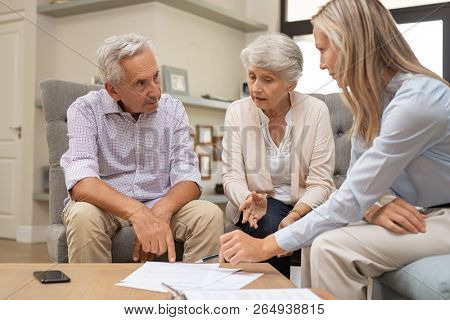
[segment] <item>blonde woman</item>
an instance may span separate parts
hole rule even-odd
[[[283,252],[312,245],[309,263],[302,260],[302,269],[310,270],[309,274],[302,273],[302,282],[309,286],[323,288],[342,299],[364,299],[369,278],[394,270],[421,258],[450,252],[450,90],[447,82],[421,65],[399,31],[389,11],[378,0],[331,0],[312,19],[316,46],[321,54],[321,69],[327,69],[343,90],[354,117],[351,166],[345,184],[330,196],[329,200],[295,223],[263,239],[254,239],[237,231],[221,236],[221,259],[236,263],[243,261],[260,261]],[[387,191],[398,198],[382,207],[373,204]],[[425,207],[426,219],[413,206]],[[370,222],[360,222],[364,214]]]
[[[285,35],[279,34],[271,34],[258,37],[241,52],[241,59],[246,70],[250,97],[235,102],[228,108],[225,119],[225,133],[223,141],[223,180],[225,193],[229,200],[226,213],[230,220],[247,234],[257,238],[263,238],[275,232],[281,227],[291,224],[327,200],[334,187],[332,176],[334,168],[334,141],[327,107],[321,100],[294,91],[302,72],[303,60],[301,50],[294,41]],[[290,256],[269,258],[268,262],[289,279],[290,273]]]

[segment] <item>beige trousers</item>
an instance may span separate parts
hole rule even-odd
[[[105,263],[112,262],[111,248],[112,244],[112,238],[120,227],[131,226],[130,222],[108,213],[89,203],[71,201],[62,212],[62,221],[66,227],[69,261],[71,263]],[[220,248],[219,238],[224,232],[224,216],[222,210],[217,206],[207,201],[195,200],[187,204],[172,216],[170,225],[175,241],[184,242],[184,249],[183,262],[194,262],[205,256],[218,253]]]
[[[426,222],[426,233],[398,235],[391,232],[380,226],[369,224],[363,221],[341,228],[326,232],[315,239],[311,247],[302,249],[301,272],[302,287],[311,287],[325,289],[340,299],[366,299],[369,278],[375,278],[386,272],[398,269],[416,260],[429,256],[450,253],[450,208],[429,210]]]

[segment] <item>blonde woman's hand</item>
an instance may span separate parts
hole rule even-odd
[[[240,230],[236,230],[229,233],[223,234],[220,239],[221,246],[219,254],[219,262],[229,262],[234,265],[235,265],[241,262],[258,262],[266,260],[282,252],[282,250],[278,245],[275,239],[274,235],[270,235],[263,239],[254,238]]]
[[[265,195],[259,194],[253,191],[241,205],[238,210],[243,212],[242,224],[249,222],[250,226],[256,229],[258,228],[257,222],[266,214],[267,208],[267,199]]]
[[[365,215],[366,220],[371,223],[382,226],[392,232],[399,234],[404,234],[408,232],[415,233],[422,233],[426,232],[426,225],[425,221],[426,215],[421,213],[413,206],[406,201],[400,198],[396,198],[396,199],[385,205],[374,212]]]

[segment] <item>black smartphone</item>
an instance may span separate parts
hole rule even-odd
[[[70,282],[70,278],[65,274],[61,271],[57,270],[50,270],[48,271],[37,271],[33,272],[33,275],[42,283],[46,284],[53,283],[57,283]]]

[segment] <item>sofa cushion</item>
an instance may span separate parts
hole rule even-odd
[[[312,94],[311,96],[315,97],[323,101],[327,105],[330,115],[331,124],[334,137],[335,147],[335,169],[333,175],[333,179],[337,188],[339,188],[345,180],[350,161],[350,152],[351,146],[349,132],[353,122],[350,110],[343,101],[340,93],[334,93],[330,94]]]
[[[63,263],[68,262],[67,247],[66,232],[65,234],[66,227],[62,224],[51,224],[47,229],[47,246],[49,255],[52,260],[57,263]]]
[[[416,299],[426,299],[430,300],[441,299],[450,299],[450,254],[446,255],[440,255],[424,258],[416,261],[398,270],[386,273],[375,280],[381,283],[381,284],[404,296],[403,298]],[[374,292],[374,299],[399,298],[400,297],[382,295],[382,292]]]

